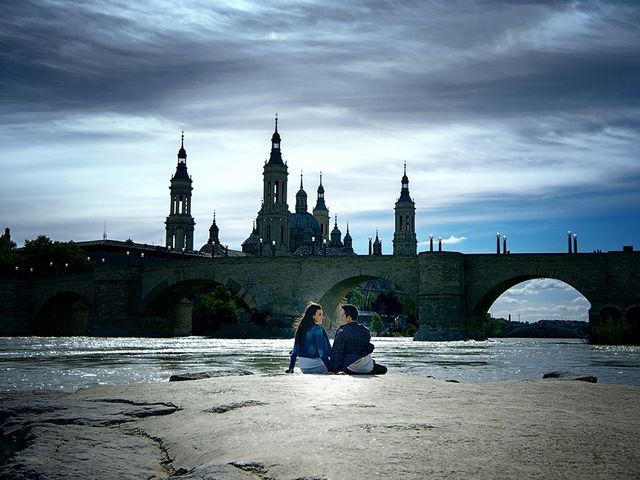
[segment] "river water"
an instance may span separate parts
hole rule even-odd
[[[52,337],[0,337],[0,391],[44,389],[70,392],[80,388],[98,384],[121,384],[167,381],[171,374],[220,369],[249,370],[256,374],[274,374],[284,372],[288,364],[288,353],[292,346],[293,340],[242,340],[189,337],[165,339],[136,338]],[[431,376],[438,379],[477,383],[511,380],[538,380],[549,371],[568,371],[596,376],[601,383],[614,383],[640,386],[640,346],[596,346],[572,339],[492,339],[480,342],[415,342],[410,338],[374,338],[374,359],[389,367],[390,372],[413,376]]]

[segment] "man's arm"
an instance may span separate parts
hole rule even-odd
[[[336,333],[330,355],[330,366],[329,370],[335,373],[337,373],[343,369],[344,355],[345,345],[344,340],[344,336],[343,332],[339,330]]]
[[[319,356],[328,369],[330,366],[329,354],[330,355],[331,348],[326,331],[321,328],[315,333],[314,333],[316,345],[318,352]]]

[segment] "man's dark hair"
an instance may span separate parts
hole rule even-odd
[[[343,310],[346,317],[347,316],[351,317],[353,321],[357,321],[358,315],[358,311],[357,307],[351,304],[345,304],[340,306]]]

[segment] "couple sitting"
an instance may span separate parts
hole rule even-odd
[[[371,337],[370,332],[366,327],[357,322],[358,310],[354,305],[346,304],[341,306],[340,326],[336,332],[332,348],[326,332],[322,326],[323,316],[322,306],[316,303],[309,303],[296,329],[294,347],[291,353],[289,368],[285,371],[292,374],[297,359],[299,366],[303,373],[341,373],[357,375],[362,374],[384,374],[388,369],[384,366],[376,363],[371,357],[374,347],[370,341]]]

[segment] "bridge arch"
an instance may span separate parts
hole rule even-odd
[[[325,316],[329,316],[330,324],[324,326],[330,330],[336,330],[339,326],[338,320],[339,316],[338,308],[340,304],[348,293],[354,290],[360,285],[366,282],[379,279],[383,277],[373,274],[357,274],[336,281],[331,287],[324,291],[322,295],[317,301],[322,305],[325,312]],[[392,282],[396,287],[402,289],[415,305],[418,299],[400,283],[393,278],[385,278]]]
[[[619,321],[622,317],[622,313],[620,309],[616,306],[609,305],[601,308],[598,315],[598,320],[601,321],[608,321],[606,320]]]
[[[140,327],[144,333],[159,336],[179,336],[192,335],[194,331],[193,313],[194,297],[199,294],[211,292],[217,286],[225,286],[234,298],[239,301],[247,312],[256,313],[256,309],[252,304],[252,297],[246,293],[239,284],[230,278],[225,278],[224,283],[210,278],[192,278],[178,280],[171,283],[164,281],[157,284],[145,297],[142,301]]]
[[[84,296],[76,292],[70,291],[64,291],[55,294],[44,301],[37,310],[32,323],[32,334],[39,336],[85,336],[91,334],[91,314],[92,306],[90,301]]]
[[[143,297],[141,301],[141,307],[143,311],[156,306],[163,302],[177,302],[176,297],[182,294],[181,298],[194,291],[213,285],[224,285],[248,307],[252,311],[258,310],[258,306],[253,295],[237,281],[231,277],[226,277],[218,279],[200,276],[195,276],[191,278],[169,279],[164,279],[154,284]],[[162,297],[168,295],[165,299]]]
[[[499,297],[512,288],[526,281],[547,279],[558,280],[568,285],[577,291],[581,295],[591,304],[594,304],[582,290],[578,284],[572,279],[563,278],[559,276],[550,277],[533,274],[522,274],[503,279],[489,286],[484,293],[475,304],[470,307],[469,312],[469,316],[484,316]]]

